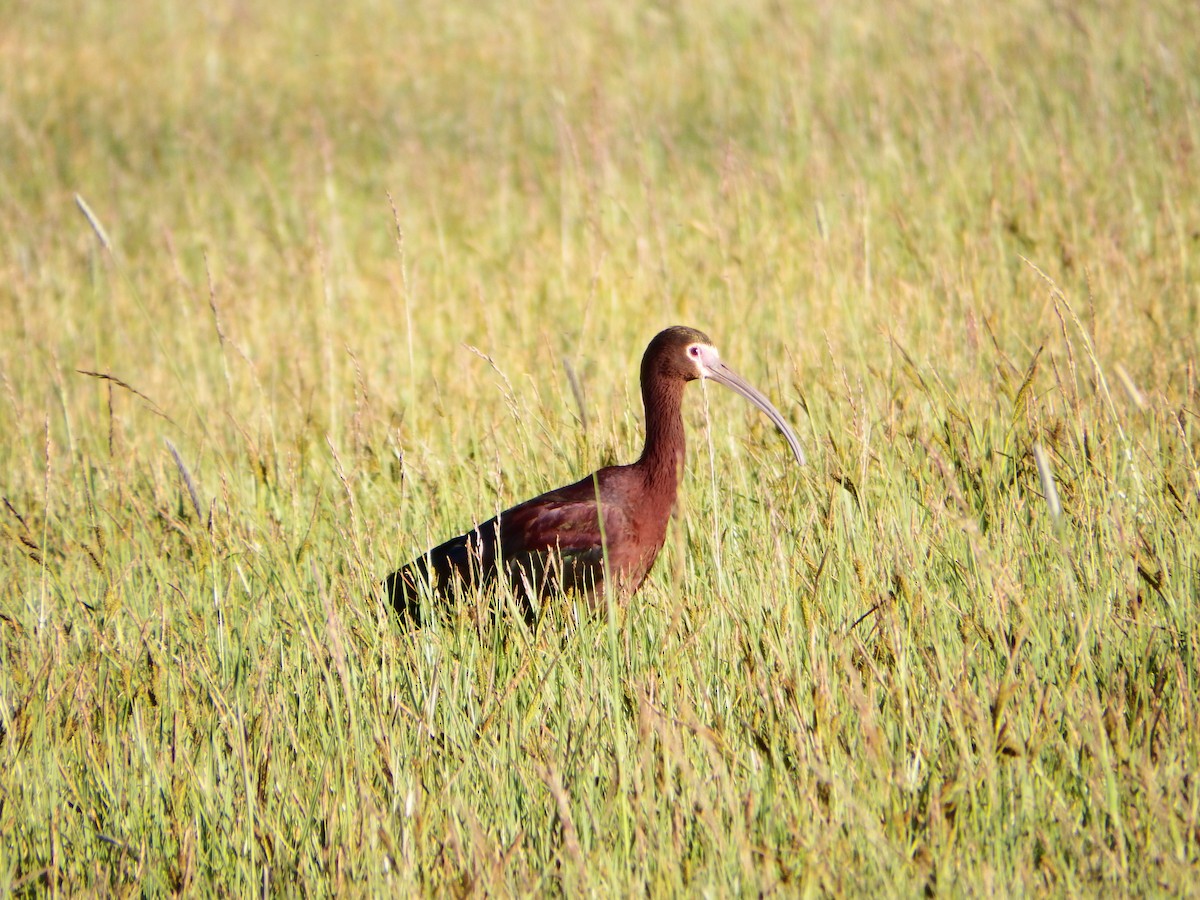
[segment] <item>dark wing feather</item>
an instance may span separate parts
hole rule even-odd
[[[603,541],[596,501],[596,478],[604,476],[602,472],[515,506],[469,532],[437,546],[387,577],[386,590],[393,606],[415,623],[421,623],[420,598],[425,584],[435,600],[449,598],[456,589],[469,591],[493,583],[500,565],[528,620],[536,618],[534,601],[557,589],[574,590],[589,596],[594,594],[603,582],[604,541],[611,548],[628,537],[632,527],[626,512],[618,506],[605,504]]]
[[[428,551],[388,576],[385,583],[385,589],[392,605],[399,612],[418,625],[422,620],[420,605],[422,594],[427,591],[432,599],[450,598],[455,589],[468,590],[487,585],[494,578],[498,518],[488,521],[467,533],[450,539]]]
[[[625,540],[630,531],[630,523],[623,509],[610,505],[603,505],[603,532],[590,478],[586,488],[593,496],[579,496],[580,492],[564,489],[512,510],[501,517],[500,538],[501,556],[507,577],[515,593],[527,600],[544,597],[555,591],[573,591],[589,599],[598,594],[604,582],[605,545],[611,550],[615,544]]]

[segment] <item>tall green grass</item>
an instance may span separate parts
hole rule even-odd
[[[1200,874],[1198,322],[1200,18],[1193,4],[651,4],[600,3],[287,5],[7,4],[0,40],[0,696],[0,888],[21,892],[436,893],[1190,893]],[[410,634],[380,601],[378,578],[429,545],[527,496],[636,454],[642,438],[636,362],[652,334],[673,322],[698,326],[795,421],[811,452],[801,473],[768,423],[727,392],[689,388],[690,466],[664,556],[635,602],[608,620],[557,615],[534,634],[508,617],[475,625],[463,614]]]

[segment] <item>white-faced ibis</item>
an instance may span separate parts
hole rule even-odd
[[[543,494],[507,510],[471,530],[430,550],[386,578],[386,590],[394,608],[418,624],[421,620],[420,598],[428,588],[430,600],[451,598],[456,591],[491,587],[499,576],[506,581],[528,620],[535,620],[540,601],[557,591],[576,592],[592,606],[601,606],[606,575],[617,599],[626,599],[641,586],[664,543],[685,453],[685,431],[680,411],[685,383],[707,377],[736,391],[765,413],[782,433],[799,463],[805,462],[799,441],[770,401],[722,362],[709,338],[695,329],[671,326],[654,337],[642,358],[640,376],[646,419],[646,441],[640,458],[632,464],[604,467],[573,484]]]

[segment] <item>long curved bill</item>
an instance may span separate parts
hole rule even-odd
[[[703,360],[702,375],[729,388],[749,401],[769,417],[786,439],[798,463],[804,465],[807,461],[798,439],[781,414],[760,392],[713,354],[712,356]]]

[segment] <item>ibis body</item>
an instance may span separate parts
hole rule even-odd
[[[604,467],[574,483],[518,504],[462,535],[440,544],[388,576],[384,587],[396,611],[420,624],[422,596],[435,603],[452,597],[456,592],[487,588],[504,578],[527,620],[535,620],[544,598],[562,592],[578,594],[592,606],[602,605],[606,588],[617,601],[627,599],[642,585],[662,547],[676,497],[686,446],[681,410],[683,388],[690,381],[706,377],[732,388],[768,415],[783,434],[800,464],[805,460],[797,438],[771,402],[723,363],[708,337],[695,329],[675,326],[655,335],[642,358],[640,376],[646,420],[646,440],[641,456],[633,464]]]

